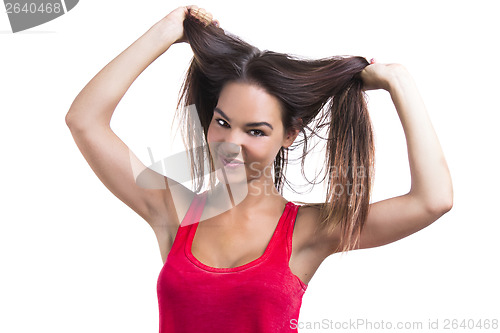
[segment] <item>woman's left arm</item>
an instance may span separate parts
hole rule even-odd
[[[453,204],[453,192],[451,178],[443,152],[423,102],[413,79],[406,69],[398,64],[371,64],[361,74],[365,90],[380,89],[386,89],[390,94],[402,124],[406,139],[411,176],[411,189],[407,194],[377,202],[371,204],[365,225],[360,237],[358,249],[380,246],[393,242],[419,231],[429,225],[451,209]]]

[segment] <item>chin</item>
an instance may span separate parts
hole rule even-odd
[[[223,184],[231,185],[232,184],[240,184],[247,183],[247,174],[244,166],[239,167],[234,169],[232,168],[218,168],[216,171],[216,176],[219,181]]]
[[[222,169],[216,169],[216,176],[218,180],[224,191],[231,191],[227,193],[231,198],[234,203],[237,204],[246,198],[249,192],[248,187],[249,186],[245,170],[236,172],[227,171]],[[241,169],[245,169],[244,167]]]

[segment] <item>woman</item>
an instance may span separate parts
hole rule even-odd
[[[362,57],[336,57],[318,60],[304,60],[269,51],[262,51],[223,31],[209,13],[195,6],[179,7],[166,16],[97,74],[75,99],[65,119],[79,148],[99,178],[116,196],[144,218],[155,231],[164,264],[158,279],[158,292],[161,332],[295,332],[302,298],[309,282],[322,261],[333,253],[380,246],[403,238],[429,225],[452,208],[452,185],[446,162],[422,101],[410,75],[401,65],[369,63]],[[189,42],[194,54],[183,88],[179,104],[186,127],[196,190],[192,192],[171,179],[146,168],[108,126],[114,109],[128,88],[143,70],[174,43]],[[374,154],[371,125],[362,90],[386,89],[391,95],[406,135],[411,173],[411,189],[407,194],[369,204]],[[322,137],[326,131],[326,158],[327,196],[324,203],[296,205],[282,197],[288,149],[303,143],[303,159],[307,153],[307,141],[313,136]],[[203,181],[208,166],[211,175],[207,190],[198,194],[205,185]]]

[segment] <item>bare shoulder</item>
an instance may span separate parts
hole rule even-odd
[[[195,195],[195,193],[186,187],[170,178],[165,177],[165,181],[168,185],[165,190],[162,190],[157,197],[154,203],[153,213],[152,213],[150,218],[147,222],[152,226],[155,232],[160,230],[167,231],[172,229],[176,230],[180,224],[190,205]]]
[[[335,236],[329,235],[321,225],[320,220],[321,209],[322,205],[318,204],[303,204],[299,209],[296,218],[292,244],[292,254],[290,260],[290,268],[294,274],[298,276],[307,285],[323,261],[330,255],[334,253],[338,243]]]
[[[327,232],[326,228],[320,224],[320,215],[323,204],[303,204],[299,209],[297,215],[294,232],[294,239],[297,243],[297,247],[299,251],[304,250],[315,252],[318,256],[323,256],[325,257],[335,252],[339,241],[338,233],[334,232]]]
[[[171,179],[166,179],[168,185],[166,189],[159,192],[153,205],[153,212],[147,221],[153,230],[158,242],[159,248],[163,263],[165,262],[173,244],[176,235],[182,221],[195,195],[192,191]]]

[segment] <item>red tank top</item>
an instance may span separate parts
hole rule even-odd
[[[308,287],[289,269],[289,261],[291,256],[293,228],[299,206],[288,202],[266,249],[262,256],[246,264],[232,268],[218,268],[207,266],[196,259],[191,252],[191,246],[205,202],[206,198],[203,194],[195,197],[177,232],[174,242],[158,278],[157,291],[159,306],[159,333],[267,333],[298,332],[296,328],[303,295]]]

